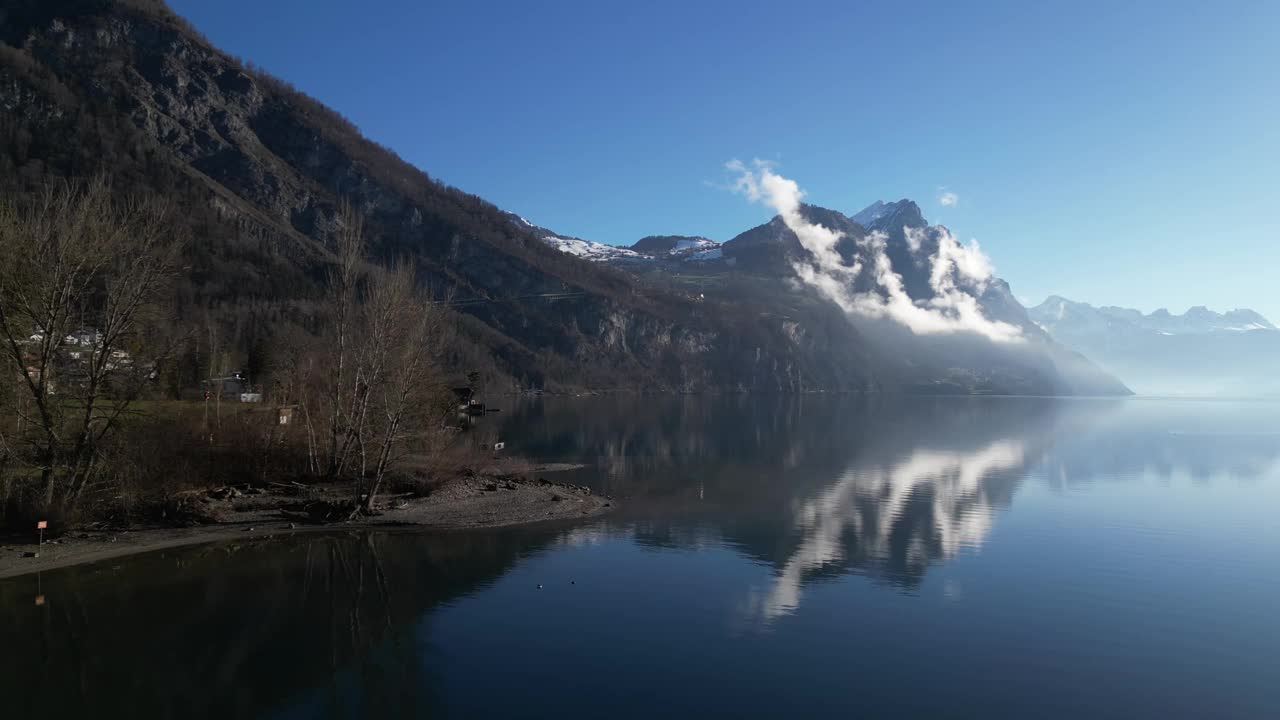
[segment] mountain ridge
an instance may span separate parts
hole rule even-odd
[[[449,352],[454,371],[482,369],[498,387],[552,391],[619,389],[689,392],[859,392],[878,391],[1058,394],[1125,391],[1117,381],[1071,382],[1052,357],[1027,357],[944,338],[914,339],[895,330],[855,325],[833,304],[795,286],[790,264],[797,256],[788,228],[766,224],[759,243],[726,241],[681,273],[669,252],[656,272],[646,263],[584,262],[600,244],[539,228],[471,194],[446,185],[367,139],[341,115],[265,73],[220,51],[157,0],[0,0],[0,143],[0,190],[25,196],[53,182],[108,171],[118,192],[154,193],[170,199],[196,242],[187,249],[188,271],[174,301],[182,324],[217,327],[234,362],[243,362],[253,347],[287,344],[290,333],[309,332],[324,319],[316,310],[331,260],[337,209],[346,201],[363,212],[371,239],[370,262],[408,261],[437,296],[466,302],[457,306],[458,342]],[[834,211],[811,210],[848,225],[850,257],[866,229]],[[871,341],[871,330],[894,341]]]
[[[341,116],[283,83],[215,49],[160,3],[3,0],[4,40],[19,43],[0,49],[0,95],[6,143],[0,187],[19,196],[61,179],[109,172],[117,189],[172,197],[181,220],[199,240],[188,249],[190,270],[178,302],[182,323],[219,325],[234,357],[315,326],[314,300],[323,290],[338,205],[349,201],[365,214],[372,261],[408,260],[438,296],[469,301],[456,312],[461,331],[451,362],[459,371],[481,369],[500,387],[556,391],[599,388],[671,391],[801,391],[807,388],[860,391],[877,388],[850,337],[842,340],[848,363],[826,360],[828,348],[809,346],[778,323],[745,323],[739,309],[695,305],[691,298],[654,289],[617,270],[590,265],[547,247],[534,229],[515,229],[505,213],[480,198],[440,183],[364,137]],[[525,298],[555,295],[555,303]]]
[[[1039,305],[1028,309],[1032,316],[1041,324],[1058,325],[1071,316],[1086,321],[1091,314],[1111,321],[1130,324],[1139,329],[1176,334],[1223,331],[1277,330],[1276,326],[1258,312],[1247,308],[1238,308],[1222,312],[1216,312],[1203,305],[1194,306],[1181,314],[1174,314],[1164,307],[1147,314],[1135,309],[1116,306],[1094,306],[1088,303],[1075,301],[1056,295],[1051,295]]]
[[[1139,393],[1165,395],[1221,396],[1280,395],[1280,379],[1274,369],[1280,366],[1280,330],[1258,312],[1239,308],[1221,314],[1199,305],[1178,316],[1162,308],[1146,315],[1135,309],[1112,306],[1097,307],[1054,295],[1030,310],[1031,317],[1053,337],[1090,357],[1107,370],[1126,378]]]
[[[869,318],[848,318],[882,355],[894,357],[915,368],[931,368],[920,373],[934,378],[916,386],[946,386],[946,378],[1000,366],[1006,389],[1021,381],[1034,388],[1034,382],[1012,378],[1027,371],[1072,376],[1069,395],[1084,389],[1105,394],[1128,392],[1121,382],[1107,379],[1082,356],[1056,344],[1049,334],[1031,320],[1004,280],[994,276],[977,283],[956,275],[953,287],[973,294],[987,319],[1016,327],[1026,342],[1023,348],[980,349],[962,334],[954,337],[922,336],[886,321]],[[866,254],[880,242],[904,290],[916,304],[927,307],[935,297],[933,263],[945,241],[955,243],[946,227],[929,225],[918,205],[907,198],[890,203],[878,200],[854,215],[810,204],[801,204],[798,210],[803,220],[839,234],[833,249],[846,266],[869,266],[873,260]],[[759,278],[755,290],[769,280],[795,282],[795,267],[814,258],[780,214],[767,221],[716,245],[714,257],[669,255],[661,251],[673,245],[673,239],[692,236],[657,236],[630,249],[657,251],[640,257],[618,257],[598,252],[592,260],[625,268],[630,272],[697,278],[699,295],[710,297],[719,290],[711,276],[728,275],[741,282],[748,277]],[[881,291],[873,275],[858,272],[848,290],[870,297]],[[981,382],[972,376],[958,382],[963,386]],[[866,225],[853,220],[861,215]],[[872,241],[873,233],[883,241]]]

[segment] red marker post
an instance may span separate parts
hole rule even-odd
[[[43,545],[43,534],[48,525],[47,520],[42,520],[37,522],[37,528],[39,532],[39,545]]]

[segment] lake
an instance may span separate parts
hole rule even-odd
[[[621,501],[614,515],[575,523],[447,534],[346,532],[192,547],[0,582],[0,704],[12,718],[110,718],[515,717],[1280,718],[1280,403],[1143,399],[816,397],[590,398],[530,402],[488,419],[479,431],[506,441],[509,452],[588,467],[548,477],[588,485]]]

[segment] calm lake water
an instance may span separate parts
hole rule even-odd
[[[482,431],[503,438],[511,452],[589,464],[562,477],[623,500],[618,514],[585,522],[445,535],[343,533],[189,548],[0,582],[0,707],[12,718],[613,717],[1280,718],[1280,403],[1223,401],[734,397],[717,399],[623,398],[546,401],[506,412]]]

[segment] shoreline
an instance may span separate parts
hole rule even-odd
[[[539,479],[533,480],[503,476],[482,475],[450,480],[423,497],[407,498],[392,495],[384,499],[381,514],[344,522],[306,522],[283,508],[278,495],[241,496],[215,501],[228,505],[229,517],[224,521],[186,527],[152,527],[116,530],[72,530],[41,545],[0,540],[0,581],[12,578],[167,549],[239,539],[254,540],[286,535],[368,530],[442,532],[477,530],[597,517],[618,507],[612,498],[593,494],[586,488]],[[34,551],[39,557],[26,556]]]

